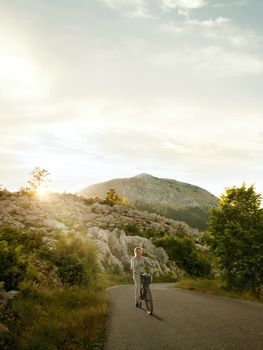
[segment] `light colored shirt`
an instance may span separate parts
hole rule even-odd
[[[139,274],[144,272],[145,266],[146,261],[144,257],[142,256],[139,258],[138,258],[135,256],[131,258],[131,269],[134,270],[134,273]]]

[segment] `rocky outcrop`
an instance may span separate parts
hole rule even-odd
[[[43,200],[32,199],[25,196],[11,196],[0,200],[0,226],[9,225],[19,228],[41,229],[47,232],[57,229],[67,234],[71,232],[85,232],[87,228],[93,227],[97,227],[111,231],[115,228],[123,228],[134,225],[140,230],[166,231],[176,235],[185,235],[194,236],[199,234],[199,230],[193,229],[183,222],[177,221],[163,217],[159,215],[140,211],[126,205],[116,205],[112,206],[96,203],[87,206],[83,198],[73,195],[64,195],[54,194]]]
[[[112,231],[105,230],[95,227],[89,229],[88,234],[91,239],[95,240],[100,249],[99,250],[99,261],[102,272],[103,270],[104,272],[109,263],[115,270],[122,272],[130,272],[130,262],[135,247],[140,246],[146,259],[148,268],[151,273],[157,276],[169,273],[176,274],[178,273],[178,269],[173,265],[169,264],[169,259],[164,249],[153,245],[148,239],[137,236],[127,236],[123,230],[115,229]]]
[[[0,198],[0,227],[3,226],[13,227],[17,229],[25,229],[42,233],[43,240],[50,249],[53,249],[56,243],[56,234],[65,235],[76,235],[80,237],[88,237],[96,242],[99,248],[99,262],[102,271],[109,270],[117,270],[121,272],[125,272],[129,271],[130,258],[133,254],[133,250],[135,246],[141,246],[150,264],[150,270],[157,275],[175,272],[176,268],[170,266],[168,257],[163,249],[155,247],[150,240],[139,236],[139,232],[144,230],[161,231],[169,232],[174,235],[183,235],[194,236],[199,234],[198,230],[190,228],[187,224],[162,217],[156,214],[151,214],[139,211],[127,205],[117,205],[111,206],[103,204],[95,203],[91,205],[87,205],[84,199],[78,196],[69,194],[52,194],[44,200],[29,197],[26,195],[15,194],[10,194]],[[38,271],[47,270],[41,261],[36,261]],[[39,274],[42,282],[50,283],[44,274]],[[129,228],[136,229],[135,235],[129,235]],[[53,270],[54,278],[54,283],[59,284],[56,280],[56,274]],[[53,275],[49,272],[49,276]]]

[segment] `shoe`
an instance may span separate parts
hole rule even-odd
[[[139,303],[137,301],[135,306],[136,306],[137,309],[139,307]]]

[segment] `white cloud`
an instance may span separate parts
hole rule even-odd
[[[218,78],[233,77],[251,75],[263,75],[262,36],[253,29],[240,27],[229,18],[220,16],[216,18],[204,20],[186,18],[183,22],[177,22],[165,24],[161,26],[163,30],[174,34],[177,41],[183,40],[187,43],[179,50],[177,48],[163,52],[155,57],[155,63],[162,65],[166,65],[171,68],[179,65],[189,67],[189,71],[195,75]]]
[[[161,6],[164,11],[177,10],[179,14],[187,17],[190,11],[194,9],[197,9],[203,7],[207,5],[207,1],[205,0],[161,0]]]
[[[169,9],[173,9],[177,8],[182,9],[193,9],[200,8],[206,6],[207,2],[208,1],[202,0],[161,0],[163,7]]]
[[[197,19],[191,20],[190,19],[187,23],[194,26],[208,28],[215,28],[222,27],[223,25],[231,22],[231,19],[229,18],[223,17],[219,17],[215,19],[211,19],[201,21]]]
[[[134,17],[139,17],[150,18],[154,17],[153,15],[149,13],[148,6],[148,1],[146,0],[105,0],[109,7],[113,9],[130,15]]]
[[[151,4],[161,8],[164,11],[177,10],[179,14],[188,15],[189,11],[206,6],[208,1],[204,0],[154,0],[156,1],[148,0],[105,0],[108,6],[115,10],[131,15],[135,17],[140,17],[157,18],[154,14],[150,12]]]

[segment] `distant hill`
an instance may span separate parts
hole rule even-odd
[[[78,194],[86,198],[97,196],[103,199],[110,188],[114,188],[119,196],[128,198],[130,204],[140,210],[144,210],[162,215],[175,220],[183,221],[192,227],[202,230],[206,229],[209,216],[209,210],[215,206],[217,202],[218,198],[204,189],[191,184],[185,183],[170,179],[154,177],[148,174],[140,174],[130,178],[111,179],[112,180],[92,185],[78,192]]]

